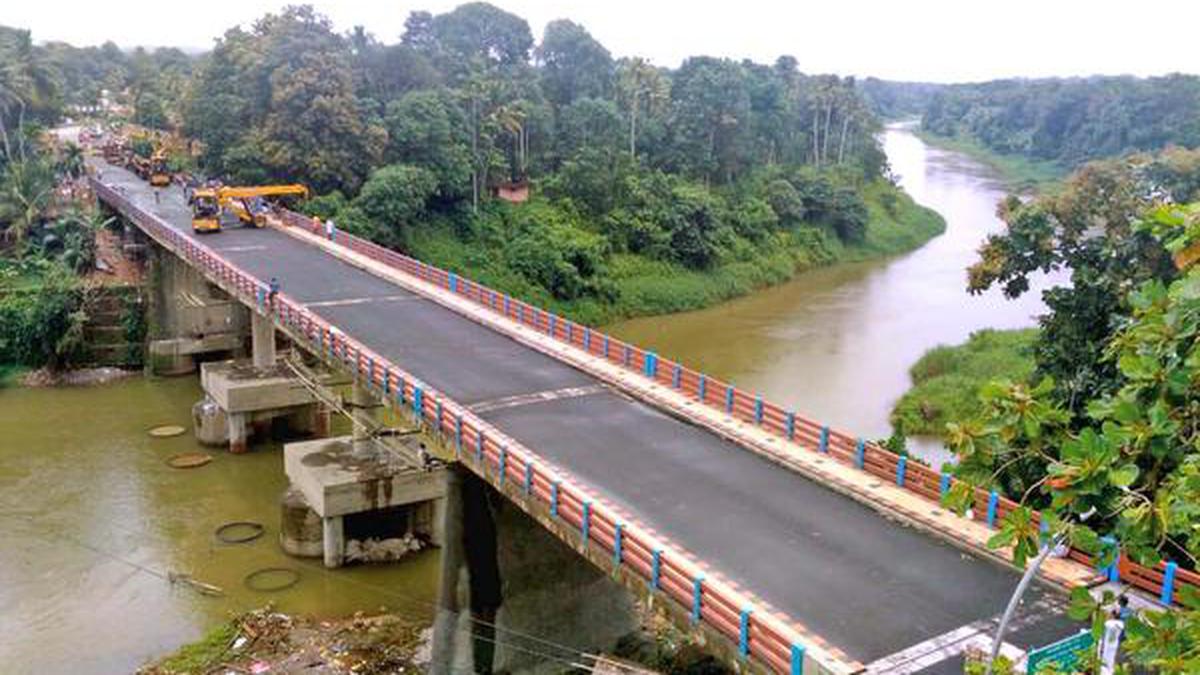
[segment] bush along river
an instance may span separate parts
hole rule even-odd
[[[940,344],[958,344],[979,328],[1016,328],[1036,325],[1036,316],[1044,311],[1040,290],[1067,279],[1066,273],[1039,278],[1030,291],[1016,300],[1006,300],[997,289],[974,297],[966,293],[966,271],[986,235],[1004,227],[994,211],[1005,190],[992,170],[960,153],[939,149],[919,139],[908,124],[892,124],[883,133],[884,149],[901,186],[920,203],[937,211],[947,220],[946,232],[915,251],[892,258],[839,265],[808,272],[788,283],[704,310],[621,322],[608,328],[618,336],[753,391],[809,417],[869,439],[890,436],[889,412],[911,383],[908,370],[926,350]],[[951,456],[933,439],[910,439],[909,451],[937,467]]]

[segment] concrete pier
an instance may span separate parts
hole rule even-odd
[[[286,417],[294,430],[306,433],[328,428],[328,411],[322,412],[315,396],[301,384],[291,371],[276,362],[260,367],[249,361],[204,362],[201,367],[201,384],[207,399],[194,409],[197,437],[202,442],[213,444],[228,443],[231,452],[240,453],[248,450],[250,437],[255,428],[265,429],[276,417]],[[225,439],[220,436],[219,416],[225,416]],[[273,330],[269,342],[274,353]]]
[[[284,447],[284,469],[292,485],[322,521],[324,536],[323,548],[325,565],[338,568],[344,561],[348,517],[353,522],[368,516],[391,518],[408,533],[433,546],[444,546],[444,528],[448,474],[446,467],[419,468],[374,440],[355,440],[351,435],[326,439],[289,443]],[[414,454],[420,441],[412,437],[398,441],[412,444]]]
[[[152,248],[149,260],[152,280],[150,297],[148,358],[146,367],[154,375],[175,375],[195,372],[199,358],[223,354],[237,357],[243,353],[250,311],[205,280],[198,272],[160,249]]]

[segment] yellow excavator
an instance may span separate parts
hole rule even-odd
[[[153,153],[149,161],[149,182],[152,186],[159,187],[163,187],[168,186],[171,182],[171,175],[167,163],[166,155],[163,148],[159,147]]]
[[[307,197],[308,189],[301,184],[248,187],[222,186],[197,188],[189,192],[189,200],[193,213],[192,225],[194,231],[198,233],[219,231],[221,227],[221,213],[227,211],[236,216],[245,226],[264,227],[270,208],[263,198],[268,197],[291,196]]]

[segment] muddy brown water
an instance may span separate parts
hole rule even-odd
[[[615,335],[747,389],[817,420],[867,438],[883,438],[891,434],[888,416],[895,401],[912,385],[907,371],[924,352],[935,345],[960,343],[980,327],[1012,328],[1032,326],[1045,308],[1040,299],[1041,289],[1064,280],[1062,275],[1037,278],[1031,291],[1015,301],[1006,300],[997,290],[978,296],[967,295],[965,270],[985,236],[1002,228],[994,207],[1004,193],[992,171],[963,155],[933,148],[912,134],[905,125],[890,125],[883,135],[888,159],[902,186],[919,202],[936,210],[947,220],[947,231],[913,252],[883,260],[839,265],[803,274],[791,282],[704,310],[628,321],[608,327]],[[937,466],[950,457],[936,440],[913,439],[909,448]]]
[[[0,587],[0,673],[123,673],[196,637],[234,611],[259,607],[272,600],[280,610],[331,618],[385,606],[420,621],[432,616],[438,566],[436,551],[422,552],[402,565],[360,566],[326,574],[318,560],[297,561],[279,548],[279,497],[285,486],[279,443],[255,445],[252,453],[240,457],[197,445],[190,433],[172,438],[151,438],[147,430],[162,423],[190,426],[190,406],[202,395],[195,377],[168,379],[133,379],[99,387],[0,390]],[[243,578],[258,568],[292,566],[302,573],[296,586],[277,593],[254,592],[243,585]],[[247,544],[221,544],[213,532],[229,521],[258,521],[266,526],[265,536]],[[173,571],[225,589],[224,598],[207,597],[163,578]],[[169,456],[192,451],[213,451],[214,461],[200,468],[181,470],[166,466]]]

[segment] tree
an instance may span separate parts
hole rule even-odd
[[[639,119],[648,114],[657,114],[663,111],[669,99],[670,85],[666,77],[646,60],[640,57],[621,59],[618,65],[618,76],[617,85],[620,99],[626,108],[629,121],[629,156],[635,159],[637,155],[637,139],[639,128]]]
[[[674,75],[671,88],[672,112],[670,121],[673,165],[692,175],[728,183],[736,178],[747,162],[750,126],[750,102],[745,74],[741,65],[728,60],[709,57],[693,57],[686,60]]]
[[[425,212],[428,201],[437,189],[437,179],[431,172],[423,168],[400,164],[394,164],[375,170],[363,186],[354,203],[364,214],[386,228],[385,235],[392,246],[405,244],[410,229]]]
[[[467,123],[451,92],[444,90],[422,90],[408,93],[389,104],[385,121],[390,143],[384,156],[390,161],[403,163],[428,169],[437,177],[438,193],[442,198],[450,200],[465,197],[469,192],[472,173],[472,161]]]
[[[1071,417],[1053,398],[1054,389],[1048,380],[1033,388],[1018,384],[997,383],[984,392],[985,410],[979,419],[951,426],[951,442],[960,461],[955,470],[961,479],[947,500],[960,510],[969,504],[975,486],[991,487],[1008,478],[1005,489],[1022,503],[1004,519],[989,545],[1012,547],[1018,567],[1039,548],[1042,534],[1032,518],[1030,506],[1041,505],[1052,536],[1062,535],[1106,564],[1113,562],[1113,547],[1101,545],[1099,534],[1112,534],[1121,544],[1124,554],[1140,564],[1155,565],[1166,556],[1194,569],[1200,559],[1200,423],[1200,270],[1193,262],[1184,276],[1167,284],[1161,279],[1144,280],[1129,295],[1130,316],[1106,343],[1103,359],[1116,363],[1118,378],[1116,390],[1087,402],[1088,422],[1077,429],[1069,424]],[[1200,599],[1183,594],[1183,607],[1176,613],[1151,613],[1131,620],[1126,650],[1136,664],[1172,673],[1194,672],[1200,660]],[[1148,211],[1134,227],[1176,254],[1200,244],[1200,203],[1189,206],[1164,205]],[[1073,594],[1073,615],[1103,621],[1102,607],[1083,591]],[[1013,485],[1014,466],[1019,466],[1019,482]],[[1083,523],[1082,514],[1097,514]]]
[[[1070,178],[1063,192],[1025,204],[1013,196],[1003,203],[998,213],[1006,223],[1006,232],[989,236],[980,251],[980,260],[968,270],[969,290],[976,294],[998,284],[1009,298],[1027,292],[1031,275],[1062,268],[1071,269],[1072,285],[1048,290],[1042,295],[1050,311],[1039,320],[1042,330],[1034,350],[1039,376],[1053,377],[1059,396],[1075,416],[1083,415],[1085,403],[1113,390],[1117,381],[1116,365],[1100,357],[1115,328],[1109,317],[1123,315],[1127,290],[1149,279],[1168,281],[1176,274],[1166,251],[1151,235],[1133,230],[1132,223],[1151,203],[1157,188],[1148,182],[1140,159],[1090,163]]]
[[[547,23],[542,42],[537,51],[537,55],[540,66],[542,87],[548,100],[557,107],[564,107],[581,98],[601,99],[609,94],[613,84],[614,66],[610,53],[581,26],[564,18]]]
[[[436,43],[439,56],[443,59],[444,68],[462,78],[469,74],[471,64],[480,64],[487,68],[508,68],[527,65],[533,42],[532,34],[526,20],[484,2],[473,2],[460,5],[452,11],[432,18],[428,28]]]

